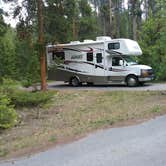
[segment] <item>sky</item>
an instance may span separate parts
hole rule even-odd
[[[9,17],[5,17],[4,15],[4,19],[6,23],[11,25],[12,27],[16,27],[17,22],[18,24],[18,19],[13,19],[12,14],[12,9],[13,9],[16,4],[17,6],[17,3],[16,2],[12,3],[6,3],[8,4],[5,3],[1,0],[0,1],[0,8],[4,9],[3,10],[8,12],[9,13]],[[22,0],[18,0],[18,4],[20,4]]]

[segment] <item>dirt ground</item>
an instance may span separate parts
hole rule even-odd
[[[30,155],[37,152],[47,150],[48,148],[55,147],[56,145],[68,143],[81,138],[92,132],[93,132],[107,128],[131,125],[143,122],[154,117],[165,114],[166,112],[166,93],[159,91],[154,91],[141,92],[135,91],[131,92],[115,91],[117,92],[98,91],[84,90],[86,91],[72,90],[61,90],[56,93],[52,103],[49,107],[43,108],[36,108],[30,109],[24,108],[20,110],[17,110],[20,119],[20,123],[12,129],[0,131],[0,159],[4,159],[22,156],[25,155]],[[39,110],[40,114],[39,118],[36,118],[36,114]]]

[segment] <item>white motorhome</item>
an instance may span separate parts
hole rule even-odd
[[[137,42],[129,39],[111,39],[111,37],[105,36],[96,37],[96,41],[90,40],[84,40],[83,42],[77,41],[73,41],[66,44],[48,45],[46,49],[47,51],[48,79],[53,80],[68,82],[73,86],[81,85],[81,83],[94,84],[103,84],[120,83],[124,83],[130,86],[136,86],[145,82],[149,81],[153,79],[153,72],[151,67],[144,65],[137,64],[134,60],[133,56],[138,56],[142,54],[142,52]],[[57,58],[61,60],[57,64]]]

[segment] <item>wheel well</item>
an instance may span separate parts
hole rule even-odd
[[[133,76],[137,78],[138,80],[138,76],[137,76],[134,74],[130,74],[126,76],[125,81],[126,83],[128,78],[128,77]]]

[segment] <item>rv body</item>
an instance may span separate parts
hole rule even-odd
[[[138,56],[142,54],[142,52],[137,42],[129,39],[112,39],[109,37],[105,37],[97,37],[96,41],[90,40],[84,40],[83,42],[75,41],[67,44],[47,45],[47,52],[48,80],[54,80],[68,82],[73,86],[77,86],[83,83],[94,84],[98,84],[125,83],[129,86],[136,86],[140,83],[144,83],[153,79],[153,72],[151,67],[144,65],[139,65],[131,59],[134,56]],[[57,63],[57,59],[60,59],[59,63]]]

